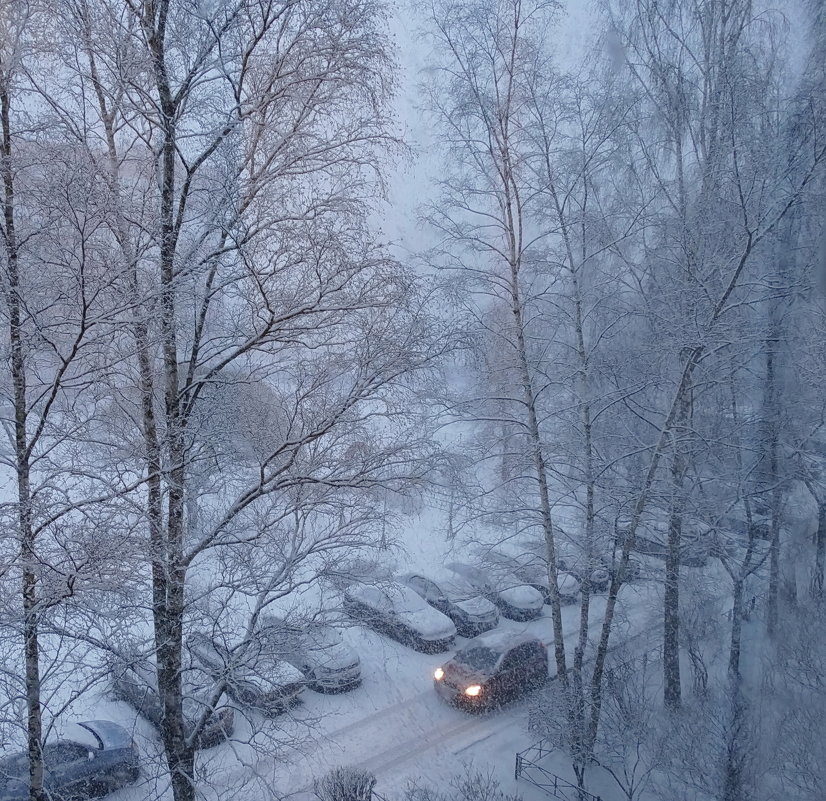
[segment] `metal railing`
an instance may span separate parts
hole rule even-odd
[[[546,792],[552,797],[566,801],[602,801],[600,797],[594,795],[550,771],[539,764],[540,760],[552,753],[553,749],[546,747],[542,740],[523,751],[516,754],[514,777],[517,781],[521,779]]]

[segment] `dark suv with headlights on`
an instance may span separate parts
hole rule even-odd
[[[434,672],[434,684],[437,694],[447,701],[470,710],[495,707],[520,696],[543,685],[548,677],[548,658],[546,645],[537,636],[497,630],[479,636],[469,641],[447,662]]]
[[[447,616],[453,621],[460,636],[472,637],[496,627],[499,621],[499,614],[496,606],[489,600],[483,597],[474,586],[457,574],[450,571],[428,571],[427,576],[417,573],[410,573],[397,577],[399,581],[416,592],[430,605]]]

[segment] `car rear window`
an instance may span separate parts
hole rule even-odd
[[[66,763],[81,760],[86,758],[89,749],[83,745],[70,742],[61,741],[54,743],[47,743],[43,748],[43,760],[46,765],[54,769]]]

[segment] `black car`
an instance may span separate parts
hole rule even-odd
[[[44,771],[44,788],[48,797],[61,801],[70,801],[100,797],[135,782],[140,774],[138,752],[128,732],[120,726],[110,721],[86,721],[68,725],[60,739],[45,743],[43,749]],[[26,752],[0,759],[0,801],[27,801],[29,796],[29,760]]]
[[[419,573],[410,573],[398,577],[399,581],[412,589],[434,608],[446,615],[453,621],[460,636],[472,637],[496,627],[499,622],[499,614],[496,606],[489,600],[483,597],[474,586],[457,574],[446,570],[429,570],[426,575]]]
[[[417,650],[434,653],[447,650],[453,643],[456,632],[455,624],[446,616],[426,603],[415,591],[398,582],[383,582],[380,587],[355,582],[344,592],[343,607],[351,618],[363,622],[375,630]]]
[[[303,674],[283,658],[260,633],[239,647],[233,648],[197,632],[188,639],[188,647],[194,658],[215,681],[225,681],[228,695],[240,705],[250,707],[267,715],[275,715],[283,712],[298,701],[306,683]]]
[[[543,685],[548,677],[548,658],[546,645],[538,638],[530,634],[521,634],[499,630],[481,635],[471,640],[448,661],[434,672],[434,686],[439,696],[451,703],[470,709],[487,709],[504,703]]]
[[[125,701],[141,715],[156,727],[160,726],[163,716],[163,710],[157,687],[157,673],[154,665],[144,658],[136,657],[128,659],[116,659],[109,665],[112,673],[112,694],[114,698]],[[234,711],[228,707],[208,710],[207,719],[197,739],[197,748],[209,748],[224,742],[232,735],[234,728]],[[198,721],[208,708],[206,698],[209,689],[195,679],[195,671],[187,670],[184,682],[184,702],[185,728],[188,736],[194,729]]]

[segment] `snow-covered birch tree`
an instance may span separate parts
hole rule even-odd
[[[538,201],[529,166],[530,83],[544,61],[543,34],[557,9],[555,3],[510,1],[498,3],[470,2],[433,4],[431,11],[432,44],[442,54],[433,64],[426,99],[444,138],[446,169],[428,219],[442,240],[432,257],[462,281],[460,299],[476,335],[483,338],[488,351],[481,356],[487,366],[479,395],[458,404],[460,415],[500,427],[510,435],[505,448],[512,454],[526,489],[519,528],[539,530],[546,553],[551,592],[556,668],[562,682],[568,679],[557,576],[555,530],[552,514],[551,468],[543,417],[543,394],[547,389],[537,368],[543,350],[542,337],[535,320],[537,299],[549,281],[538,272],[537,255],[544,232],[531,218]],[[510,491],[512,476],[502,474],[502,487]]]
[[[55,73],[40,75],[37,85],[68,141],[82,148],[99,169],[110,212],[105,220],[117,255],[121,327],[113,342],[119,365],[108,377],[105,428],[120,439],[120,463],[142,483],[128,519],[144,533],[132,546],[146,567],[144,608],[151,627],[163,717],[161,736],[174,797],[179,801],[196,797],[196,746],[200,729],[224,690],[218,681],[195,728],[184,725],[186,632],[207,622],[229,632],[240,649],[266,605],[341,568],[344,555],[374,545],[376,514],[371,492],[380,486],[400,489],[423,476],[428,443],[409,415],[413,376],[445,347],[436,341],[414,277],[389,256],[367,221],[380,199],[384,155],[394,147],[386,105],[393,87],[393,69],[382,4],[369,0],[202,4],[165,0],[143,3],[68,2],[59,23]]]

